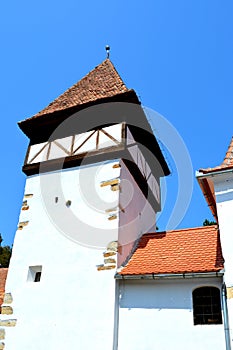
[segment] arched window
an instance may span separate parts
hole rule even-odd
[[[207,324],[222,324],[221,302],[220,297],[220,290],[215,287],[201,287],[193,290],[193,309],[194,325]]]

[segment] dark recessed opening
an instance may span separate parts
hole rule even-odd
[[[193,303],[194,321],[194,325],[215,324],[222,324],[221,302],[220,295],[220,290],[215,287],[201,287],[193,290]]]
[[[39,273],[39,271],[35,273],[34,283],[35,282],[39,282],[41,278],[41,270]]]

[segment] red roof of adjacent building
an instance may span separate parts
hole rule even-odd
[[[121,270],[119,274],[124,276],[127,275],[164,274],[197,273],[220,271],[223,267],[224,262],[222,254],[219,233],[217,226],[213,225],[196,228],[177,230],[164,232],[144,234],[139,241],[135,251],[129,261]]]
[[[0,268],[0,306],[2,305],[5,291],[5,286],[8,270],[8,268]]]
[[[233,169],[233,136],[230,143],[230,144],[227,151],[224,159],[222,163],[218,166],[211,168],[204,169],[200,169],[200,172],[204,173],[215,172],[223,170]]]
[[[129,91],[112,63],[109,59],[106,59],[94,69],[90,72],[83,78],[67,90],[61,95],[52,102],[45,108],[30,119],[39,117],[39,116],[59,111],[65,110],[65,109],[88,103],[104,98],[108,98]]]

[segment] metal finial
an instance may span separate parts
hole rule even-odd
[[[111,46],[107,45],[105,47],[107,54],[107,58],[109,58],[110,54],[110,47]]]

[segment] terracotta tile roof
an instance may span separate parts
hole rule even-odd
[[[206,173],[213,172],[221,171],[222,170],[233,169],[233,136],[230,143],[230,144],[227,151],[224,159],[222,163],[218,166],[211,168],[204,169],[200,169],[200,172]]]
[[[6,278],[7,278],[8,268],[0,268],[0,306],[2,305],[3,301],[4,294],[5,290],[5,286]]]
[[[83,78],[67,90],[61,95],[52,102],[45,108],[30,119],[36,118],[42,115],[52,113],[56,111],[61,111],[73,107],[94,101],[104,98],[108,98],[129,91],[122,80],[111,61],[108,59],[106,59],[94,69],[90,72]]]
[[[212,272],[222,270],[224,261],[222,255],[218,229],[216,225],[196,228],[178,230],[156,233],[149,233],[142,236],[135,251],[127,264],[119,273],[121,275],[132,275],[180,273],[205,272]]]

